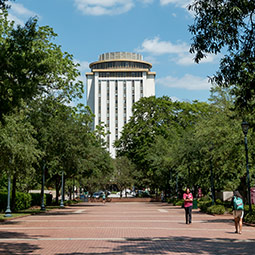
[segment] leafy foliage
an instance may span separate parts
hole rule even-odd
[[[72,56],[66,52],[62,52],[60,47],[51,41],[57,36],[49,26],[39,27],[36,18],[31,18],[23,27],[8,21],[8,14],[6,10],[0,13],[0,117],[10,111],[15,107],[20,106],[21,100],[28,101],[35,97],[42,96],[49,94],[53,94],[61,100],[70,101],[73,97],[80,96],[83,91],[83,85],[81,81],[76,82],[76,77],[80,74],[76,68],[78,66],[72,62]]]
[[[114,171],[113,176],[112,183],[117,185],[118,189],[121,191],[120,193],[122,196],[122,191],[127,188],[132,188],[135,182],[135,179],[136,173],[134,164],[126,157],[122,156],[124,157],[119,157],[115,159],[114,164]]]
[[[226,53],[224,57],[222,57],[219,70],[211,80],[223,87],[227,87],[231,88],[231,92],[235,97],[235,106],[242,111],[253,112],[255,101],[254,93],[255,73],[255,25],[254,16],[255,2],[251,0],[195,0],[189,7],[195,14],[194,24],[189,27],[189,31],[193,34],[193,42],[190,49],[190,53],[196,53],[195,60],[197,63],[208,54],[217,54],[221,52]]]

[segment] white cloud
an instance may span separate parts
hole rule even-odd
[[[208,78],[204,78],[197,76],[196,76],[189,74],[184,74],[186,75],[180,78],[169,76],[157,79],[156,82],[164,86],[171,88],[177,88],[191,90],[209,90],[211,86],[212,85],[208,82]]]
[[[97,16],[102,15],[116,15],[121,14],[127,12],[133,8],[134,6],[134,1],[132,0],[75,0],[75,4],[78,10],[79,10],[84,14],[89,15],[93,15]]]
[[[13,21],[18,25],[24,25],[25,22],[31,17],[33,17],[38,16],[36,17],[40,18],[40,14],[39,16],[37,13],[30,10],[26,8],[21,4],[11,2],[9,3],[11,7],[11,8],[8,15],[9,20]]]
[[[160,0],[160,4],[164,6],[165,5],[172,4],[176,4],[174,5],[184,8],[188,8],[186,7],[194,1],[192,0]]]
[[[178,54],[189,51],[189,47],[186,43],[182,42],[179,44],[174,44],[169,41],[160,41],[160,39],[159,37],[155,37],[152,39],[145,39],[143,43],[142,42],[142,47],[137,49],[136,51],[141,52],[146,52],[150,53],[154,55],[173,54]]]
[[[150,54],[153,56],[165,55],[169,55],[171,56],[170,60],[176,64],[184,66],[192,65],[195,63],[194,60],[194,55],[189,53],[189,49],[190,47],[187,43],[183,42],[178,42],[180,43],[175,44],[169,41],[161,41],[159,37],[155,37],[152,39],[145,39],[143,42],[141,47],[137,49],[135,49],[135,51],[140,52],[145,52]],[[206,59],[205,57],[201,62],[202,63],[212,63],[216,59],[216,55],[208,55]],[[156,57],[150,57],[153,59],[154,63],[158,61],[154,58]],[[147,59],[149,58],[148,56]]]
[[[24,21],[20,19],[16,16],[11,14],[10,12],[8,15],[8,19],[9,21],[13,21],[16,23],[14,24],[21,25],[23,26],[24,25]]]
[[[80,77],[79,75],[76,80],[78,81],[79,80],[83,82],[83,84],[86,84],[86,79],[85,72],[86,72],[90,71],[89,66],[89,62],[87,61],[82,61],[75,59],[74,58],[74,62],[75,64],[79,63],[81,65],[77,67],[77,68],[81,74],[80,73]]]
[[[138,0],[144,4],[150,4],[154,2],[154,0]]]
[[[181,101],[178,97],[172,96],[170,97],[173,102],[180,101]]]
[[[77,69],[82,73],[83,72],[89,71],[89,62],[87,61],[79,61],[81,60],[74,59],[74,63],[76,64],[78,63],[80,65]]]
[[[22,4],[16,3],[11,3],[11,10],[17,15],[23,16],[25,17],[29,17],[38,16],[38,14],[34,13],[36,12],[31,11],[23,6]]]
[[[178,55],[178,57],[172,59],[172,61],[179,65],[186,66],[193,65],[195,63],[194,60],[194,54],[186,53],[182,53]],[[208,55],[207,57],[202,59],[200,63],[200,64],[205,63],[213,63],[217,57],[218,56],[212,55]]]

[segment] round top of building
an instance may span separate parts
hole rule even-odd
[[[99,60],[90,64],[89,66],[92,70],[97,69],[101,69],[99,70],[106,69],[143,69],[150,70],[152,67],[151,63],[144,61],[143,62],[143,58],[141,54],[126,52],[111,52],[107,53],[104,53],[99,56]]]
[[[99,57],[99,61],[109,60],[122,59],[138,60],[141,61],[143,60],[143,58],[141,54],[126,52],[111,52],[109,53],[105,53],[100,55]]]

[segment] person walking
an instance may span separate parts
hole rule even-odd
[[[233,214],[235,223],[235,233],[237,233],[241,234],[242,232],[242,221],[244,214],[244,210],[243,199],[239,191],[234,191],[233,194],[234,195],[232,199],[233,210]]]
[[[191,224],[192,220],[192,213],[193,201],[193,197],[192,193],[191,193],[189,188],[187,188],[186,191],[187,192],[183,194],[184,205],[186,221],[186,224]]]

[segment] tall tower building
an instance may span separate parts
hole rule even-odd
[[[95,116],[93,124],[93,128],[94,128],[101,123],[107,124],[107,128],[110,133],[107,137],[107,142],[109,147],[109,151],[112,157],[115,157],[115,150],[113,146],[114,141],[119,138],[123,127],[128,121],[132,113],[132,105],[142,97],[155,96],[155,79],[156,73],[149,70],[153,67],[149,62],[143,61],[142,56],[139,54],[126,52],[112,52],[110,53],[105,53],[99,56],[99,60],[90,64],[91,72],[86,73],[87,81],[87,104],[91,109]]]

